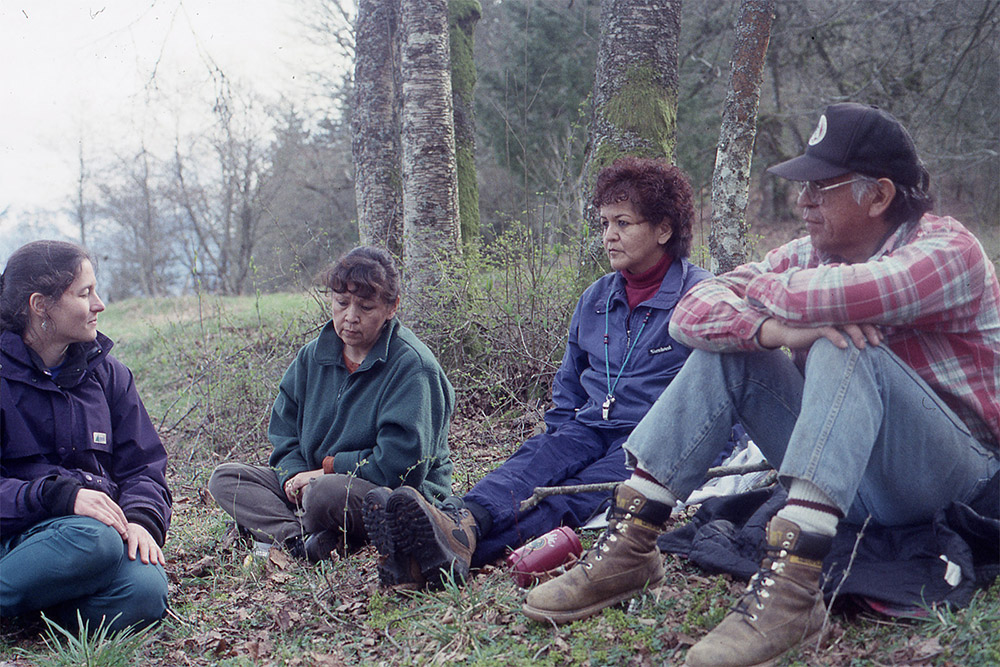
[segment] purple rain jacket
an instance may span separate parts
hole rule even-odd
[[[162,547],[170,521],[172,499],[165,480],[166,452],[139,397],[129,368],[108,353],[114,343],[100,332],[95,343],[70,345],[66,360],[55,379],[45,369],[39,357],[25,345],[20,335],[5,330],[0,336],[0,538],[6,539],[47,518],[71,514],[77,491],[82,487],[106,492],[120,507],[129,521],[144,526]]]

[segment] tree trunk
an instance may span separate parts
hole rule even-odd
[[[597,60],[593,115],[585,172],[583,198],[587,201],[597,172],[624,154],[672,159],[676,140],[676,117],[678,78],[678,39],[680,31],[681,0],[604,0],[602,4],[601,37]]]
[[[399,0],[359,0],[356,30],[354,93],[352,115],[352,154],[355,167],[355,192],[360,239],[363,244],[385,247],[397,256],[402,256],[403,216],[400,133],[399,38]]]
[[[748,252],[746,214],[752,157],[761,84],[771,26],[774,15],[774,0],[742,0],[736,27],[736,36],[731,64],[731,81],[724,108],[712,187],[712,225],[709,243],[711,259],[711,270],[716,273],[726,272],[747,261]]]
[[[479,198],[475,160],[475,139],[474,92],[477,77],[473,54],[474,34],[476,25],[481,16],[482,10],[479,0],[449,0],[450,59],[453,100],[461,239],[465,244],[478,239],[480,231]]]
[[[454,123],[452,100],[447,0],[402,0],[400,12],[402,36],[401,65],[403,102],[402,117],[404,264],[407,300],[406,307],[408,322],[419,331],[425,328],[435,308],[443,301],[437,288],[459,249],[458,202]]]

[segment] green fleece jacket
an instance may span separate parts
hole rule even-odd
[[[454,390],[431,351],[394,318],[388,322],[372,350],[354,373],[349,373],[343,361],[343,343],[329,321],[317,338],[304,346],[283,377],[272,411],[268,433],[274,448],[269,461],[282,484],[296,473],[323,468],[323,458],[332,456],[334,473],[354,474],[374,484],[395,488],[404,484],[416,488],[427,498],[442,498],[451,494],[452,466],[446,437],[454,404]]]

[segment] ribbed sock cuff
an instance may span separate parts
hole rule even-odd
[[[778,512],[778,516],[793,522],[805,531],[831,536],[835,535],[839,520],[842,515],[832,500],[814,484],[806,480],[794,479],[789,490],[787,505]]]
[[[676,504],[677,498],[665,487],[644,477],[633,474],[631,478],[624,483],[634,490],[640,493],[649,500],[660,502],[672,507]]]

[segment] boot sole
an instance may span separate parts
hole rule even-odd
[[[362,516],[365,529],[372,544],[384,559],[397,559],[396,547],[392,538],[392,532],[387,518],[385,505],[366,494],[362,504]],[[393,571],[379,562],[376,566],[380,584],[384,587],[414,586],[419,587],[419,583],[408,579],[404,581]]]
[[[399,487],[390,497],[385,508],[396,549],[401,551],[420,564],[421,571],[428,584],[436,588],[443,586],[446,577],[450,572],[456,583],[464,582],[469,576],[469,564],[465,561],[448,546],[448,538],[441,531],[437,523],[424,510],[418,492],[409,487]]]
[[[580,609],[564,611],[550,611],[534,607],[525,602],[522,607],[522,612],[531,619],[544,623],[549,621],[559,624],[567,623],[587,618],[607,608],[637,595],[659,583],[659,579],[655,582],[651,581],[643,586],[617,595]]]
[[[755,663],[745,667],[773,667],[779,664],[786,655],[795,648],[817,642],[823,629],[821,628],[801,640],[797,645],[786,650],[778,655],[759,663]],[[681,667],[692,667],[686,660]]]

